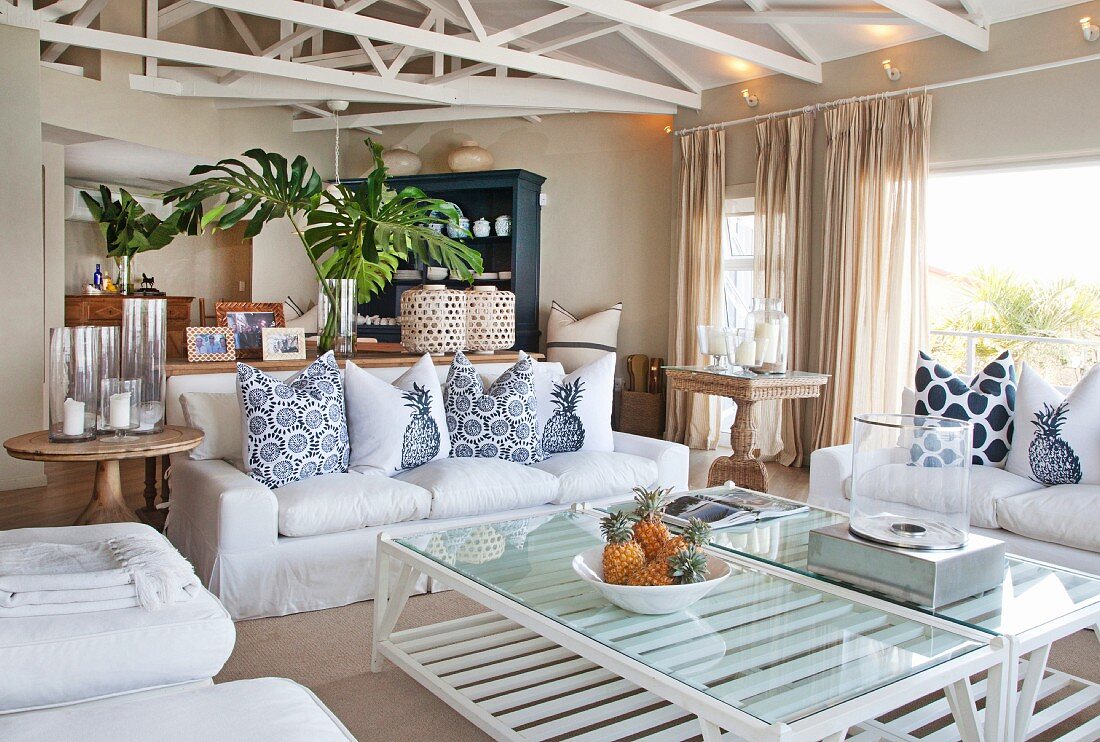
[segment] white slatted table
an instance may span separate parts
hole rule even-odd
[[[598,513],[562,513],[544,518],[490,524],[402,538],[380,535],[372,670],[379,672],[386,657],[478,726],[499,740],[614,739],[686,740],[699,737],[759,740],[841,740],[850,728],[943,689],[965,739],[980,740],[982,720],[968,677],[1004,664],[1007,648],[1000,638],[965,626],[796,575],[764,574],[745,558],[712,550],[734,564],[734,572],[723,585],[689,611],[665,616],[641,616],[613,607],[572,572],[572,556],[598,543]],[[392,631],[416,580],[422,573],[490,608],[490,613],[396,633]]]

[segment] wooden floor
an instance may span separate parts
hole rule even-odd
[[[90,500],[94,477],[95,463],[49,463],[44,466],[48,483],[45,487],[38,487],[0,492],[0,530],[29,527],[71,526]],[[144,506],[144,460],[121,461],[122,488],[128,504],[136,510]]]

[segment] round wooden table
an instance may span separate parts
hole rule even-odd
[[[15,437],[5,441],[4,446],[10,456],[18,459],[48,462],[96,462],[94,485],[91,500],[75,523],[79,525],[118,522],[136,522],[140,519],[125,503],[121,487],[119,461],[126,459],[144,458],[192,450],[204,439],[201,430],[185,427],[166,425],[163,432],[145,435],[127,435],[120,439],[107,435],[96,440],[84,442],[50,442],[47,431],[40,431]]]

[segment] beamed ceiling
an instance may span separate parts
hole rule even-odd
[[[590,111],[673,114],[680,108],[699,108],[702,90],[771,74],[782,74],[812,83],[822,82],[822,63],[938,34],[980,51],[989,49],[989,23],[1074,3],[1063,0],[868,0],[860,5],[831,0],[198,0],[145,0],[144,35],[132,35],[96,29],[93,23],[110,0],[0,1],[0,22],[40,29],[43,46],[42,61],[78,74],[82,71],[58,61],[70,46],[133,54],[145,58],[145,74],[130,76],[132,88],[155,94],[213,99],[221,107],[280,105],[296,110],[295,131],[330,129],[335,124],[324,102],[338,98],[352,103],[340,126],[370,130],[401,124],[482,118],[524,117],[534,121],[551,114]],[[212,22],[221,33],[195,33],[198,24],[208,31]]]

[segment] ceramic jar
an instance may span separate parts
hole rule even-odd
[[[509,236],[511,228],[511,220],[509,215],[499,215],[494,222],[494,228],[496,236]]]
[[[456,225],[452,223],[447,225],[446,229],[448,236],[452,239],[459,239],[470,236],[468,232],[470,225],[469,219],[465,217],[461,217],[458,224]]]
[[[491,231],[489,222],[484,218],[480,218],[473,223],[472,227],[473,235],[476,237],[481,238],[488,237]]]
[[[402,145],[385,150],[382,154],[382,159],[391,176],[397,176],[414,175],[420,172],[422,166],[422,162],[418,155],[412,152],[406,147]]]
[[[448,155],[448,164],[452,172],[466,172],[490,170],[494,163],[493,155],[487,150],[483,148],[474,140],[462,141],[461,146]]]

